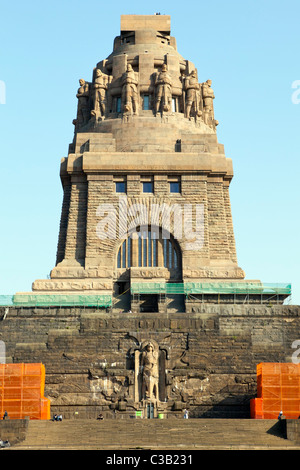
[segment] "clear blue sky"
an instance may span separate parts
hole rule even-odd
[[[292,304],[300,304],[299,247],[299,186],[299,168],[300,104],[292,103],[294,81],[300,80],[299,39],[300,1],[269,0],[217,0],[213,2],[191,1],[179,2],[166,0],[158,2],[123,1],[105,2],[92,0],[87,3],[76,0],[18,1],[1,3],[1,18],[0,85],[6,89],[5,104],[0,104],[1,200],[0,263],[0,294],[12,294],[18,291],[30,291],[32,282],[37,279],[45,279],[55,264],[62,196],[59,174],[60,159],[67,155],[74,128],[72,121],[76,113],[76,93],[79,78],[91,79],[93,67],[112,52],[114,37],[120,34],[120,14],[151,14],[158,12],[171,15],[172,35],[176,37],[179,53],[196,64],[200,82],[212,78],[215,95],[215,114],[220,123],[218,130],[218,141],[224,144],[227,157],[232,157],[235,175],[230,191],[239,266],[245,270],[247,279],[258,279],[270,283],[292,282]]]

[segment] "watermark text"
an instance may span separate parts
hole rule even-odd
[[[292,95],[291,99],[293,104],[299,104],[300,102],[300,80],[294,80],[292,84],[292,89],[296,89],[295,90],[292,94]]]
[[[6,86],[4,81],[0,80],[0,104],[6,104]]]
[[[292,362],[295,364],[299,364],[300,362],[300,340],[295,340],[292,344],[292,348],[297,350],[293,352],[292,357]],[[296,349],[297,348],[299,349]]]
[[[129,204],[126,196],[121,196],[119,199],[118,207],[110,203],[100,204],[97,209],[96,214],[100,219],[96,227],[96,233],[98,238],[102,240],[110,239],[119,240],[126,239],[127,237],[136,238],[143,237],[145,233],[150,234],[152,239],[170,239],[172,233],[175,239],[183,241],[186,250],[196,251],[204,247],[204,204],[176,204],[157,203],[145,204],[141,202]]]

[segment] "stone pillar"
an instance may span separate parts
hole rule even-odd
[[[65,259],[71,259],[84,262],[85,257],[86,235],[86,222],[87,200],[87,183],[85,177],[77,176],[72,176],[72,183],[70,200],[68,224],[66,242]]]
[[[230,251],[231,259],[234,263],[237,263],[237,259],[236,248],[234,233],[233,222],[232,218],[231,209],[229,190],[229,186],[230,182],[226,180],[224,182],[223,189],[224,199],[226,218],[227,225],[228,241]]]
[[[158,267],[163,267],[164,265],[163,248],[163,241],[161,232],[160,231],[159,238],[157,241],[157,255]]]
[[[138,247],[139,237],[137,233],[135,231],[132,235],[132,267],[138,267],[139,262],[138,257]]]
[[[88,196],[87,219],[87,230],[86,257],[88,261],[88,264],[93,265],[112,266],[114,260],[108,258],[108,248],[112,253],[115,241],[112,233],[112,238],[101,240],[97,234],[97,225],[100,221],[101,217],[97,215],[97,209],[102,205],[113,204],[112,195],[113,197],[113,179],[112,175],[88,175]],[[114,253],[112,254],[116,256],[118,254]],[[103,255],[105,252],[105,258]],[[102,254],[102,260],[100,258]]]
[[[207,185],[208,201],[208,216],[209,238],[210,256],[211,260],[228,260],[230,257],[227,232],[227,223],[224,204],[223,185],[223,179],[220,177],[209,177]]]
[[[57,251],[56,264],[60,263],[64,259],[65,255],[66,242],[68,223],[68,218],[70,202],[71,192],[71,185],[70,181],[64,183],[64,192],[62,208],[60,224],[59,237]]]

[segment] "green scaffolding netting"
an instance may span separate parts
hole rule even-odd
[[[237,294],[246,295],[283,295],[287,297],[291,295],[291,284],[249,283],[251,282],[231,283],[230,282],[224,283],[207,283],[169,283],[144,282],[140,283],[131,283],[131,294],[171,294],[169,295],[181,294],[185,295],[208,294],[214,295],[227,294],[233,295]],[[84,295],[76,294],[72,295],[54,294],[16,294],[14,295],[0,295],[0,306],[22,306],[26,307],[51,306],[64,306],[101,307],[106,308],[112,306],[112,295]]]
[[[60,294],[54,295],[41,294],[37,295],[32,294],[18,294],[14,295],[0,295],[0,306],[22,306],[26,307],[51,306],[67,306],[106,307],[110,307],[112,304],[112,296],[110,295],[61,295]]]
[[[291,284],[250,283],[245,282],[241,283],[206,283],[135,283],[131,285],[131,293],[134,294],[183,294],[187,295],[192,294],[256,294],[264,295],[266,294],[275,295],[291,295]]]

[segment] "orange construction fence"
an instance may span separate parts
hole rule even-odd
[[[9,419],[23,419],[28,416],[30,419],[45,420],[50,419],[50,400],[44,397],[45,377],[45,368],[43,364],[21,363],[17,364],[0,364],[0,417],[2,418],[6,410]]]
[[[286,419],[297,419],[300,415],[300,364],[288,363],[261,363],[257,365],[257,398],[250,400],[250,414],[251,418],[260,419],[277,419],[281,410]]]

